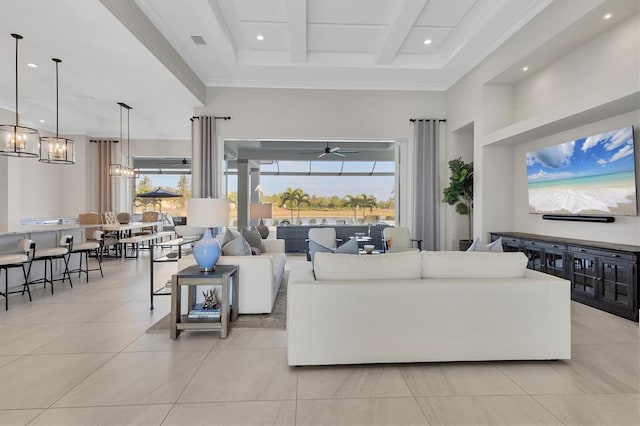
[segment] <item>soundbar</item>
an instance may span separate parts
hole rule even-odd
[[[542,215],[542,219],[547,220],[575,221],[588,222],[594,222],[609,223],[614,222],[615,218],[612,216],[601,216],[579,215],[552,215],[546,214]]]

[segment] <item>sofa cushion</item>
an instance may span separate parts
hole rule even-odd
[[[527,257],[521,252],[512,252],[498,253],[490,252],[422,251],[422,278],[507,278],[524,277],[527,264]]]
[[[238,235],[232,240],[228,242],[222,246],[222,251],[223,255],[228,256],[235,256],[252,255],[251,248],[247,242],[242,235]]]
[[[255,228],[251,229],[247,228],[243,226],[241,229],[241,233],[244,238],[249,243],[250,247],[258,248],[261,252],[263,249],[262,237],[259,232]]]
[[[323,253],[319,252],[315,256],[314,271],[317,281],[342,280],[357,280],[361,282],[368,280],[397,279],[421,279],[421,261],[419,252],[410,252],[390,253],[381,255],[363,256],[356,255]]]

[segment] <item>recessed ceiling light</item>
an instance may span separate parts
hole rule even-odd
[[[606,13],[608,14],[604,15],[603,19],[607,20],[611,18],[612,16],[612,14],[610,13]]]
[[[38,121],[41,123],[45,123],[45,120],[41,119]]]
[[[428,45],[432,43],[432,40],[430,39],[425,39],[424,42],[425,45]]]
[[[31,68],[38,68],[38,65],[33,63],[27,63],[27,66]]]
[[[529,67],[528,69],[528,66],[524,66],[522,69],[522,71],[528,71]]]
[[[262,41],[264,40],[264,36],[261,34],[257,34],[256,38],[258,41]]]

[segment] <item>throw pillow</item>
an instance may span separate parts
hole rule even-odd
[[[309,249],[312,265],[313,265],[315,253],[319,252],[323,252],[332,253],[335,251],[333,249],[325,246],[318,243],[313,240],[309,240]]]
[[[261,252],[263,249],[263,245],[262,238],[259,232],[255,228],[249,229],[243,226],[241,232],[243,237],[244,237],[251,247],[258,248]]]
[[[485,247],[485,251],[492,252],[503,252],[502,239],[500,236],[499,238],[494,241],[486,246]]]
[[[358,244],[357,239],[353,238],[338,247],[334,250],[335,253],[352,254],[358,254]]]
[[[263,252],[259,249],[255,247],[251,247],[251,251],[252,255],[261,255],[262,253]]]
[[[501,237],[486,246],[481,243],[478,237],[466,251],[471,252],[503,252],[502,241]]]
[[[223,255],[228,256],[244,256],[251,255],[251,248],[244,238],[240,235],[228,242],[222,246],[222,251]]]

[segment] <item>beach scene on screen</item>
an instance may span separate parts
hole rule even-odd
[[[633,131],[631,125],[616,130],[528,152],[526,156],[528,185],[529,209],[530,213],[557,214],[582,214],[632,216],[637,215],[637,202]]]

